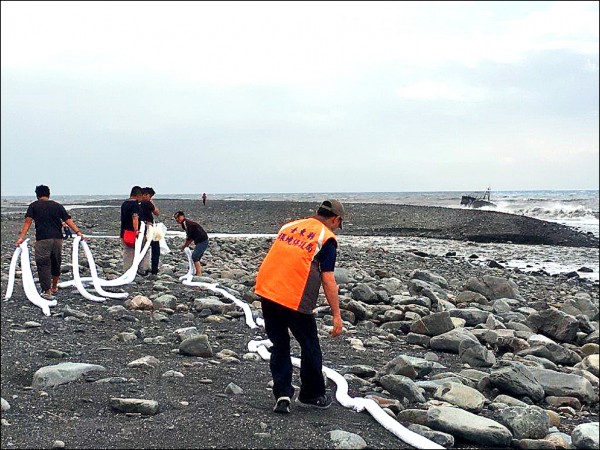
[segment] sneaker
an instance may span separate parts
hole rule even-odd
[[[310,400],[305,400],[298,397],[297,402],[300,406],[315,407],[321,409],[326,409],[330,407],[333,401],[329,394],[326,394]]]
[[[290,408],[291,400],[288,396],[284,396],[278,398],[274,407],[273,410],[276,413],[290,413]]]
[[[43,299],[48,300],[54,300],[55,297],[52,295],[48,293],[41,293],[40,295]]]

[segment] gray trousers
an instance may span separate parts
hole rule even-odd
[[[44,239],[35,242],[34,248],[35,252],[35,260],[37,268],[38,276],[42,292],[45,292],[51,289],[52,285],[52,276],[57,277],[61,275],[62,251],[63,239]]]
[[[135,249],[126,245],[121,241],[122,246],[123,250],[123,267],[124,271],[128,270],[131,266],[133,262],[135,254]],[[142,273],[145,271],[150,269],[150,249],[144,257],[141,262],[138,268],[138,273]]]

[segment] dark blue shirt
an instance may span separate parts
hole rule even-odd
[[[327,240],[319,252],[317,253],[316,258],[320,265],[321,272],[333,272],[335,268],[337,248],[337,243],[335,239],[332,238]]]

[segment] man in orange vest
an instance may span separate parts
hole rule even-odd
[[[343,326],[339,305],[338,288],[334,275],[337,247],[337,241],[333,230],[342,228],[344,209],[338,200],[324,200],[314,217],[298,220],[285,224],[280,230],[273,244],[261,265],[256,280],[255,293],[260,296],[266,333],[273,345],[271,349],[270,368],[273,379],[273,393],[276,399],[274,413],[289,413],[294,390],[292,383],[293,370],[290,353],[290,331],[301,346],[300,392],[298,398],[298,405],[328,408],[332,402],[331,396],[326,393],[325,382],[322,372],[322,356],[313,309],[316,305],[321,285],[333,316],[333,327],[331,334],[334,338],[342,333]]]

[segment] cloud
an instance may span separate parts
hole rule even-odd
[[[486,95],[486,90],[479,87],[455,86],[443,82],[425,81],[415,83],[396,89],[396,94],[400,97],[415,100],[424,100],[428,101],[437,100],[464,101],[481,101],[485,99]]]

